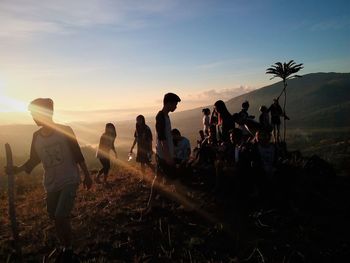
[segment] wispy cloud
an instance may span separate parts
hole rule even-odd
[[[176,2],[168,0],[134,1],[90,0],[77,0],[73,1],[63,0],[59,1],[51,0],[42,1],[30,0],[21,0],[15,1],[5,0],[0,2],[0,37],[29,37],[34,34],[45,33],[57,33],[64,34],[71,33],[80,28],[107,25],[122,29],[130,29],[141,28],[147,25],[149,18],[153,15],[161,15],[163,12],[168,11],[174,7]]]
[[[207,101],[215,102],[215,100],[223,100],[225,101],[235,97],[251,91],[255,89],[246,85],[240,85],[242,86],[232,88],[218,89],[212,89],[208,90],[198,93],[194,94],[190,94],[186,97],[188,101],[205,102],[209,102]]]
[[[322,31],[335,30],[350,29],[350,17],[339,17],[329,20],[327,20],[316,23],[312,25],[311,24],[310,30],[313,31]]]
[[[217,68],[224,67],[239,65],[248,65],[248,64],[253,62],[253,59],[247,58],[238,58],[236,59],[228,59],[218,60],[210,62],[200,64],[195,66],[194,68],[200,70],[208,70]]]

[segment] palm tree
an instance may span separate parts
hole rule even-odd
[[[284,62],[286,63],[276,62],[276,63],[266,70],[266,74],[272,74],[273,76],[271,79],[278,77],[282,79],[283,81],[283,85],[284,87],[277,99],[279,99],[282,94],[284,93],[284,98],[283,113],[285,117],[286,115],[286,110],[287,94],[286,90],[287,86],[287,80],[294,78],[300,77],[302,76],[296,75],[294,75],[302,69],[303,69],[303,63],[297,64],[296,64],[294,60],[290,60],[288,63]],[[284,143],[286,140],[286,119],[284,116]]]

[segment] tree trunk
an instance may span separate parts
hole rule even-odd
[[[286,118],[285,118],[287,97],[286,89],[287,85],[286,81],[285,80],[283,81],[284,85],[284,98],[283,113],[283,118],[284,122],[283,127],[284,131],[283,131],[284,133],[283,138],[284,144],[286,141]]]

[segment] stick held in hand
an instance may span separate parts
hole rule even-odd
[[[9,215],[11,223],[11,227],[14,241],[15,250],[18,258],[16,259],[20,262],[22,262],[22,254],[21,247],[19,242],[18,223],[17,225],[16,214],[15,206],[14,193],[14,179],[13,166],[13,162],[12,151],[10,146],[7,142],[5,145],[6,158],[7,162],[7,169],[6,169],[8,177],[8,193],[9,211]]]

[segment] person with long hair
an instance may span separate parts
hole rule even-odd
[[[96,157],[98,158],[102,165],[102,167],[97,174],[95,179],[97,183],[100,183],[100,177],[103,173],[104,177],[104,183],[108,182],[107,181],[107,179],[110,169],[110,150],[111,152],[112,150],[117,158],[117,155],[116,150],[114,145],[117,134],[116,133],[116,129],[113,123],[107,123],[105,127],[105,131],[100,138],[100,140],[98,148]]]
[[[136,162],[140,163],[141,167],[142,175],[144,176],[146,165],[153,169],[151,165],[152,153],[152,141],[153,139],[151,130],[147,124],[146,126],[145,117],[142,115],[138,115],[136,119],[136,128],[134,134],[134,141],[130,150],[130,154],[132,154],[135,146],[137,143],[137,151]]]
[[[214,107],[215,111],[218,113],[218,117],[221,121],[220,123],[221,127],[220,128],[221,132],[219,140],[226,142],[229,141],[229,131],[235,128],[235,123],[232,116],[228,110],[225,104],[222,100],[219,100],[215,102]]]

